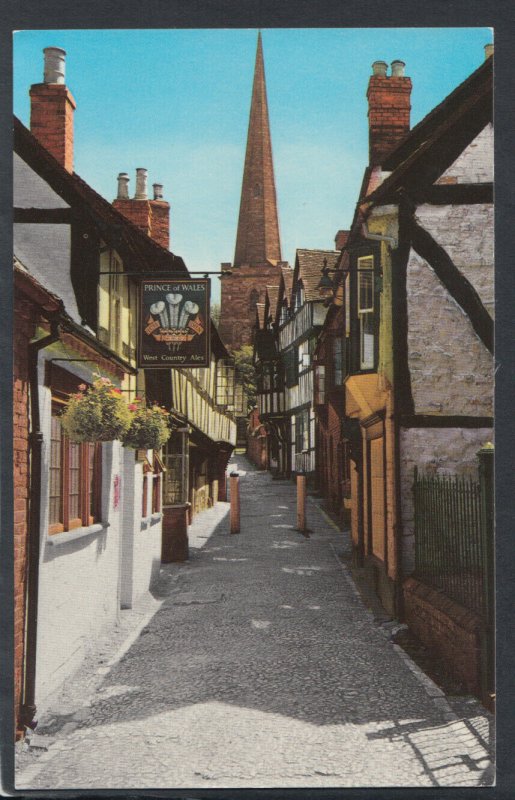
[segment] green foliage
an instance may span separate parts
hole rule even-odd
[[[249,411],[256,405],[257,390],[256,379],[256,372],[253,363],[253,349],[252,345],[244,345],[239,349],[232,353],[235,362],[236,374],[236,382],[243,384],[244,390],[247,397]]]
[[[79,388],[79,392],[71,396],[61,416],[61,424],[70,441],[77,442],[109,441],[122,438],[130,426],[130,412],[120,390],[113,386],[110,380],[106,378],[100,377],[89,388],[83,383]]]
[[[149,408],[137,400],[128,406],[131,416],[131,421],[129,429],[123,438],[124,446],[135,449],[154,450],[160,449],[168,440],[171,434],[171,430],[168,423],[169,415],[167,411],[155,405]]]

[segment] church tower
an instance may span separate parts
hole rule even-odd
[[[222,277],[221,310],[219,331],[224,344],[233,350],[252,342],[256,303],[264,301],[266,285],[278,285],[281,272],[281,252],[277,206],[267,99],[261,33],[258,38],[240,206],[234,264],[222,263],[222,269],[231,269],[232,274]]]

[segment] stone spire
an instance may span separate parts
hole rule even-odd
[[[281,254],[276,194],[269,123],[261,33],[258,36],[256,59],[246,151],[238,226],[234,262],[234,266],[262,264],[267,261],[281,261]]]

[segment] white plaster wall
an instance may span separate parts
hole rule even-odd
[[[147,488],[147,501],[148,517],[143,521],[142,514],[143,467],[142,462],[136,462],[134,450],[123,447],[124,481],[121,583],[120,589],[121,603],[122,608],[130,608],[151,589],[159,575],[161,561],[162,515],[151,515],[152,489],[152,477],[150,473]],[[152,450],[146,454],[152,464]]]
[[[494,135],[492,123],[488,123],[482,131],[460,155],[435,183],[448,183],[450,178],[454,178],[456,183],[469,183],[494,182]]]
[[[416,217],[418,222],[445,250],[455,265],[473,286],[490,314],[494,316],[494,209],[492,204],[477,204],[446,206],[434,206],[425,204],[417,208]]]
[[[453,474],[467,475],[478,478],[478,467],[477,452],[483,444],[492,440],[493,432],[491,428],[472,429],[456,428],[415,428],[401,429],[399,433],[400,459],[400,481],[402,529],[402,551],[403,573],[407,575],[414,570],[414,511],[412,490],[415,465],[422,474]]]
[[[16,223],[13,227],[13,249],[18,259],[43,286],[63,300],[67,312],[76,322],[81,323],[70,275],[71,243],[71,228],[68,224]]]
[[[450,415],[489,416],[493,414],[493,362],[491,356],[475,332],[467,316],[449,294],[426,261],[411,250],[407,271],[408,317],[408,361],[416,414],[438,413]]]
[[[44,436],[41,493],[41,539],[37,653],[36,697],[38,706],[43,707],[45,698],[59,689],[63,683],[80,665],[96,635],[117,622],[119,606],[119,575],[121,507],[115,508],[114,482],[117,476],[121,481],[121,445],[117,442],[102,444],[102,521],[106,525],[101,531],[61,544],[56,544],[59,533],[52,538],[53,544],[47,534],[49,506],[48,497],[48,481],[51,397],[50,389],[40,385],[41,426]]]
[[[13,249],[18,259],[40,283],[63,300],[67,312],[76,322],[81,323],[70,275],[71,251],[71,226],[67,224],[25,223],[15,223],[13,227]],[[13,170],[13,186],[14,206],[21,208],[69,208],[62,198],[53,191],[48,184],[21,159],[15,155]]]
[[[49,186],[47,182],[36,173],[32,169],[19,155],[15,153],[13,164],[13,206],[16,208],[38,208],[42,209],[57,208],[69,208],[70,206]]]

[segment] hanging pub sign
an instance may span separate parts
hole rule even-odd
[[[155,368],[186,367],[207,367],[210,363],[210,279],[145,280],[141,281],[140,310],[141,308],[137,367]]]

